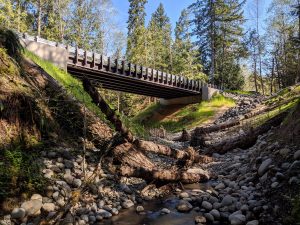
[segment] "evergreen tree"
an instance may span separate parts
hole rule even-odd
[[[176,24],[175,33],[175,41],[173,45],[173,68],[172,73],[176,74],[180,74],[193,79],[199,79],[203,80],[207,79],[206,75],[202,71],[202,66],[199,62],[198,55],[199,57],[199,51],[193,47],[191,39],[190,25],[189,18],[189,13],[186,9],[181,12],[181,16]]]
[[[198,47],[201,54],[201,59],[206,72],[210,74],[210,81],[227,88],[238,89],[243,85],[243,79],[240,68],[240,58],[245,56],[245,49],[243,44],[241,41],[243,34],[242,25],[244,21],[242,9],[245,1],[235,0],[199,0],[190,6],[190,8],[194,14],[193,24],[195,25],[193,34],[196,36],[196,44]],[[240,81],[236,83],[232,82],[234,80]]]
[[[171,31],[171,26],[169,17],[166,14],[164,8],[162,4],[160,4],[156,11],[152,15],[148,28],[149,36],[149,42],[148,47],[151,54],[149,56],[149,65],[154,68],[160,70],[167,72],[172,71],[172,53],[171,46],[172,42]]]
[[[145,5],[147,2],[147,0],[129,0],[130,5],[129,8],[129,17],[127,22],[128,26],[127,48],[126,55],[128,60],[133,63],[141,64],[145,64],[147,56],[146,55],[146,35],[147,37],[145,26],[145,15],[146,17],[145,9]]]
[[[9,0],[0,0],[0,26],[2,26],[10,29],[14,29],[20,32],[25,32],[28,28],[26,19],[27,15],[26,9],[24,7],[25,2],[20,0],[15,1]]]

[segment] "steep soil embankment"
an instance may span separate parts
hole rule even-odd
[[[0,212],[6,212],[10,210],[18,200],[18,196],[25,199],[27,195],[36,191],[44,191],[44,187],[48,182],[42,173],[41,152],[58,147],[67,146],[68,148],[83,149],[83,139],[86,134],[86,140],[85,145],[87,149],[103,148],[112,136],[112,131],[110,127],[89,110],[83,104],[67,93],[65,89],[55,80],[36,65],[28,60],[24,60],[21,68],[12,58],[8,56],[3,48],[0,48],[0,147],[0,203],[1,201]]]

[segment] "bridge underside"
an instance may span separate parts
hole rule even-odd
[[[199,95],[201,93],[179,87],[175,87],[167,84],[163,82],[160,84],[156,82],[152,82],[148,80],[145,80],[126,75],[122,75],[111,72],[105,71],[101,71],[73,65],[69,63],[67,69],[69,73],[78,78],[81,79],[85,77],[89,79],[93,84],[101,88],[130,93],[160,98],[169,99]]]

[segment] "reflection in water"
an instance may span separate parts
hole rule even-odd
[[[109,220],[105,220],[100,224],[107,225],[159,225],[195,225],[194,217],[200,214],[194,210],[188,213],[180,213],[176,210],[176,206],[179,200],[175,195],[171,195],[164,198],[147,202],[143,205],[145,210],[145,214],[141,215],[136,213],[135,207],[125,210],[121,211],[118,215],[113,217]],[[209,184],[193,184],[191,185],[187,185],[184,187],[188,190],[196,189],[200,189],[204,191],[209,188]],[[167,208],[172,212],[169,214],[161,214],[160,211],[163,208]]]

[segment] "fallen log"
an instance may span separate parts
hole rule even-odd
[[[189,170],[175,166],[170,170],[158,169],[156,165],[146,156],[142,153],[140,148],[138,148],[130,143],[124,143],[114,148],[113,153],[114,157],[120,162],[122,162],[121,166],[120,166],[114,171],[124,176],[132,176],[142,178],[148,181],[158,180],[168,182],[172,182],[181,181],[185,183],[190,183],[203,181],[209,178],[208,174],[204,171],[198,171],[198,173],[188,172]],[[184,151],[180,151],[182,155],[180,157],[186,156],[188,158],[184,160],[185,163],[190,165],[197,161],[204,160],[204,156],[199,156],[193,157],[192,154],[184,153]],[[167,156],[171,156],[172,154],[167,153]],[[157,151],[154,152],[157,153]]]
[[[272,126],[276,126],[280,125],[283,120],[287,115],[289,111],[284,111],[286,112],[281,113],[270,119],[266,122],[260,126],[256,128],[251,128],[243,134],[241,135],[235,136],[237,137],[227,139],[217,143],[211,144],[206,146],[209,154],[211,154],[215,152],[218,153],[225,153],[230,150],[237,148],[240,148],[245,149],[250,147],[254,145],[257,140],[258,136],[262,134],[267,132]]]
[[[280,107],[285,105],[289,103],[294,101],[295,100],[299,99],[300,96],[296,96],[291,99],[283,100],[285,101],[280,102],[280,104],[276,104],[272,106],[256,111],[250,112],[244,115],[245,119],[248,119],[266,112],[269,112],[277,108],[281,108]]]
[[[86,77],[83,80],[83,86],[85,91],[91,96],[93,103],[95,103],[105,115],[108,120],[114,125],[117,132],[119,132],[126,141],[131,142],[133,141],[133,136],[131,132],[127,129],[119,118],[116,114],[115,111],[110,108],[110,107],[100,95],[97,90]]]
[[[206,127],[198,127],[194,130],[191,141],[191,146],[204,146],[205,140],[206,140],[206,136],[207,134],[215,132],[224,130],[228,128],[236,126],[240,124],[240,121],[238,120],[232,120],[234,121],[230,121],[215,125]]]
[[[105,114],[107,118],[115,127],[116,131],[118,131],[124,139],[124,141],[119,141],[111,150],[114,161],[119,164],[116,166],[111,164],[111,169],[118,174],[125,176],[132,176],[142,178],[148,181],[156,180],[170,182],[181,181],[185,183],[190,183],[197,182],[208,179],[208,176],[205,171],[190,172],[182,167],[187,165],[191,165],[195,162],[202,160],[203,158],[198,155],[193,149],[189,149],[186,151],[173,150],[166,146],[156,144],[152,142],[145,142],[137,140],[133,143],[133,136],[129,130],[124,126],[119,118],[100,95],[95,87],[94,88],[88,79],[84,79],[83,82],[84,89],[89,93],[93,101],[101,110]],[[178,159],[177,166],[173,166],[172,170],[168,170],[158,169],[156,165],[143,153],[147,151],[151,151],[158,154],[162,154],[168,156],[172,156]]]
[[[194,149],[190,147],[184,150],[180,150],[174,149],[168,146],[157,144],[153,142],[141,140],[135,140],[134,143],[137,149],[138,149],[145,152],[150,152],[171,157],[173,158],[182,160],[187,161],[191,161],[191,163],[207,163],[212,161],[213,160],[209,157],[204,155],[199,155]]]
[[[144,179],[148,181],[158,180],[166,182],[177,182],[179,181],[183,183],[193,183],[206,181],[210,178],[207,172],[201,169],[193,170],[183,170],[185,169],[179,170],[175,169],[167,170],[160,170],[154,169],[150,171],[140,167],[135,168],[133,167],[125,166],[121,166],[118,170],[123,176],[132,177],[139,177]]]

